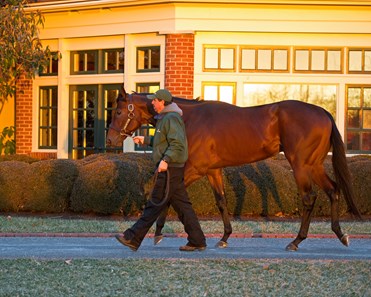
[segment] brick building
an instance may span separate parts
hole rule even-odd
[[[45,17],[45,26],[40,33],[43,44],[62,54],[60,61],[51,61],[49,69],[45,69],[32,81],[20,80],[15,105],[16,149],[18,154],[26,154],[43,158],[81,158],[92,153],[105,151],[105,136],[118,90],[124,81],[126,91],[153,92],[159,88],[168,88],[175,96],[189,98],[200,97],[207,100],[220,100],[241,106],[250,106],[288,99],[297,99],[323,106],[333,114],[347,146],[347,154],[371,153],[371,1],[315,1],[297,0],[275,1],[251,1],[247,0],[221,1],[101,0],[61,1],[39,1],[30,5],[29,10],[40,9]],[[134,150],[129,140],[123,145],[126,151]]]

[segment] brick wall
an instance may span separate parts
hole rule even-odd
[[[15,134],[16,148],[16,154],[30,154],[32,146],[32,80],[26,79],[23,75],[17,82],[16,98],[15,107],[15,126],[16,130]]]
[[[170,34],[166,36],[166,56],[165,61],[166,65],[165,74],[165,87],[175,96],[189,99],[193,98],[194,67],[194,34]]]

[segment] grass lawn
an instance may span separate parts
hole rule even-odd
[[[70,262],[62,261],[41,261],[34,259],[28,260],[0,260],[0,296],[87,296],[91,297],[114,296],[220,296],[363,296],[371,296],[370,277],[371,279],[370,262],[352,261],[326,261],[266,260],[154,260],[147,259],[143,260],[126,259],[122,260],[74,260]]]
[[[162,296],[194,296],[198,297],[209,296],[330,296],[371,296],[371,265],[370,261],[308,260],[287,260],[265,259],[253,260],[219,259],[209,260],[147,259],[54,260],[22,259],[13,260],[0,259],[0,296],[36,296],[86,296],[93,297],[110,296],[139,297]],[[106,233],[121,232],[134,222],[117,219],[94,219],[50,217],[15,216],[1,215],[0,220],[0,232],[101,232]],[[297,233],[300,222],[258,220],[238,221],[234,220],[232,223],[235,233]],[[371,222],[343,221],[341,225],[344,231],[350,234],[371,233]],[[201,224],[205,233],[222,233],[223,226],[220,220],[202,220]],[[329,221],[316,221],[311,224],[310,233],[332,233]],[[174,219],[166,224],[165,233],[183,232],[182,225]]]
[[[111,233],[122,232],[133,224],[136,220],[125,220],[118,218],[114,219],[90,218],[89,219],[76,217],[70,218],[64,218],[60,216],[16,216],[0,215],[0,233],[11,232],[21,233],[46,232],[66,233],[73,232]],[[292,233],[296,234],[299,230],[300,224],[299,220],[261,220],[232,220],[233,233]],[[344,233],[353,234],[371,234],[371,220],[359,221],[354,221],[349,220],[345,221],[339,221]],[[313,220],[310,226],[309,233],[316,234],[332,234],[330,220]],[[201,226],[205,233],[223,233],[223,225],[221,219],[213,220],[200,220]],[[163,231],[166,233],[173,233],[184,232],[182,224],[177,220],[168,220]],[[154,227],[149,231],[154,233]]]

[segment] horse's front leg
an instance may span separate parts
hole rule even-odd
[[[157,219],[156,224],[156,226],[154,238],[154,245],[156,245],[160,243],[164,237],[162,233],[162,230],[165,224],[169,208],[170,205],[168,203],[168,205],[160,215]]]
[[[220,241],[215,245],[220,248],[224,248],[228,246],[227,241],[232,232],[232,228],[228,211],[227,206],[222,173],[222,169],[214,169],[212,170],[208,170],[207,177],[212,188],[215,198],[217,206],[221,214],[224,226],[224,232],[223,236]]]

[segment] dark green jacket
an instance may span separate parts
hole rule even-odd
[[[164,109],[158,116],[154,136],[145,137],[144,142],[152,146],[153,150],[153,161],[157,164],[162,160],[166,160],[170,167],[183,167],[188,157],[188,147],[184,123],[182,117],[181,118],[182,112],[178,106],[174,103],[164,107]]]

